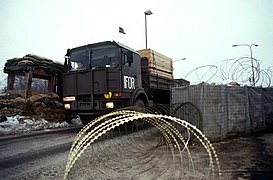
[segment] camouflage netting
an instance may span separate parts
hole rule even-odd
[[[64,121],[65,117],[65,114],[62,105],[58,100],[59,99],[58,95],[54,94],[42,94],[34,95],[26,99],[17,94],[10,94],[12,95],[8,95],[0,96],[0,118],[2,119],[6,116],[17,116],[15,115],[27,116],[31,117],[35,119],[45,119],[48,121],[53,122]]]
[[[63,64],[59,63],[43,57],[31,54],[28,54],[21,58],[13,58],[6,61],[4,71],[6,73],[12,72],[10,71],[25,70],[33,70],[37,68],[39,68],[43,69],[46,73],[51,74],[62,74],[63,70]]]

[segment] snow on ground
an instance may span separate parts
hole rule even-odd
[[[16,115],[18,116],[11,117],[7,117],[7,120],[2,122],[0,122],[0,136],[8,135],[12,135],[26,133],[31,131],[46,130],[58,128],[63,128],[72,126],[77,125],[82,125],[82,124],[79,118],[73,119],[71,124],[69,124],[65,121],[61,122],[48,122],[48,121],[44,119],[40,119],[38,120],[30,117],[22,116]]]

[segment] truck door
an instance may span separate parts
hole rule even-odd
[[[139,87],[141,87],[141,83],[140,58],[136,58],[138,57],[138,55],[129,50],[123,49],[122,52],[122,82],[123,92],[132,92]]]

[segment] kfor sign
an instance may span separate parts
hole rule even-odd
[[[128,76],[124,76],[124,88],[129,89],[135,89],[135,78],[133,77]]]

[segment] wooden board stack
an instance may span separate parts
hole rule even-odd
[[[144,49],[136,51],[140,54],[140,56],[141,58],[146,57],[148,60],[148,70],[151,74],[173,79],[173,72],[172,59],[158,52],[151,49]]]

